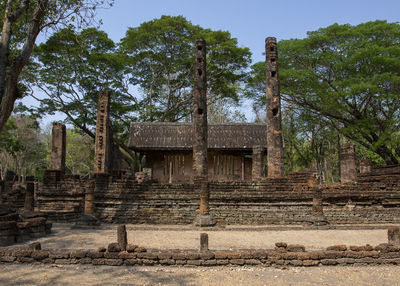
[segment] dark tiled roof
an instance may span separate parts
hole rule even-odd
[[[192,150],[193,128],[191,123],[131,123],[129,143],[129,147],[136,150]],[[230,150],[251,150],[253,146],[259,145],[266,150],[266,124],[232,123],[227,124],[208,124],[208,143],[209,149]]]

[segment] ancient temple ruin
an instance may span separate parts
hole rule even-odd
[[[200,41],[195,43],[194,116],[194,123],[131,123],[129,146],[132,150],[145,155],[147,171],[151,174],[147,180],[139,180],[127,172],[123,172],[112,162],[118,162],[111,141],[111,131],[108,124],[110,92],[102,92],[99,97],[96,143],[96,158],[94,164],[95,177],[87,179],[65,174],[65,127],[56,125],[53,130],[54,154],[50,155],[52,161],[42,183],[35,190],[33,207],[47,215],[52,221],[69,222],[76,221],[84,214],[92,215],[101,222],[123,223],[192,224],[199,215],[209,215],[218,224],[310,224],[319,225],[324,223],[349,224],[400,223],[400,166],[373,169],[370,161],[361,161],[358,173],[354,148],[351,144],[344,144],[341,150],[341,183],[321,185],[313,172],[292,173],[287,175],[283,174],[283,146],[281,120],[277,46],[275,38],[266,38],[266,76],[267,124],[207,124],[206,91],[205,43]],[[32,193],[27,197],[27,206],[31,204]],[[0,186],[7,189],[7,184],[3,182]]]

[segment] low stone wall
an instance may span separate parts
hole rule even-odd
[[[35,209],[47,214],[49,219],[56,222],[73,222],[83,213],[84,205],[84,199],[87,189],[94,188],[94,180],[83,180],[75,176],[58,176],[54,175],[54,180],[51,176],[45,177],[44,183],[39,185],[39,187],[35,194]]]
[[[312,209],[313,189],[316,185],[310,173],[296,173],[287,178],[267,179],[257,182],[210,182],[210,211],[219,224],[236,224],[251,225],[274,224],[306,224],[312,221]],[[96,188],[95,197],[96,216],[103,222],[117,223],[178,224],[191,224],[198,212],[200,195],[195,192],[192,184],[174,184],[138,183],[131,179],[121,179],[110,176],[104,188]],[[331,224],[361,224],[400,223],[400,168],[375,169],[373,173],[360,175],[356,183],[318,185],[322,190],[324,214]],[[49,180],[42,184],[36,194],[36,209],[46,213],[52,221],[70,222],[75,220],[83,213],[85,192],[94,187],[94,180],[83,180],[73,177],[66,177],[61,179]]]
[[[130,252],[125,251],[119,252],[110,252],[105,249],[93,250],[67,250],[63,249],[55,250],[31,250],[26,248],[20,249],[0,249],[0,263],[34,263],[57,264],[84,264],[117,266],[146,265],[178,265],[201,266],[252,266],[257,265],[266,267],[295,266],[347,265],[365,265],[400,264],[400,247],[387,244],[383,244],[373,247],[369,245],[363,246],[350,246],[340,245],[329,247],[325,250],[315,251],[306,251],[302,245],[287,245],[283,243],[277,243],[275,249],[242,250],[226,251],[183,251],[147,250],[141,247],[130,248]]]

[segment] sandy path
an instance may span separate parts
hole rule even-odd
[[[354,245],[366,245],[364,244],[376,245],[387,242],[387,231],[378,229],[372,230],[289,230],[285,231],[269,230],[259,230],[256,228],[250,228],[247,230],[220,230],[206,231],[209,235],[209,248],[217,250],[222,249],[274,248],[275,242],[283,241],[292,244],[304,244],[307,250],[325,248],[328,246],[339,244]],[[184,229],[180,228],[166,227],[151,230],[139,229],[132,225],[127,225],[128,237],[128,242],[149,248],[174,249],[196,249],[199,245],[199,236],[202,231],[189,228]],[[36,240],[42,242],[42,248],[65,248],[69,249],[84,248],[97,248],[101,246],[106,246],[112,242],[116,242],[116,225],[103,225],[101,229],[95,230],[71,230],[69,225],[61,224],[56,224],[53,228],[53,232],[50,236]]]
[[[347,267],[336,266],[332,267],[290,268],[285,270],[273,268],[249,267],[213,267],[209,268],[167,267],[121,267],[99,266],[81,266],[83,265],[53,267],[48,265],[30,265],[24,264],[16,265],[0,264],[0,285],[126,285],[211,285],[215,286],[222,285],[319,285],[350,285],[354,286],[361,285],[400,285],[400,271],[398,266],[377,266],[371,267],[367,266]]]

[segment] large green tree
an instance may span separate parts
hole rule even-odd
[[[21,81],[20,76],[23,69],[29,61],[31,55],[38,35],[43,31],[50,32],[60,26],[65,25],[74,25],[81,26],[87,24],[93,18],[96,8],[106,2],[111,2],[107,0],[7,0],[0,3],[0,23],[1,27],[0,46],[0,134],[13,110],[15,101],[19,98],[25,95],[25,87]]]
[[[139,119],[145,121],[174,121],[190,119],[192,108],[193,69],[194,53],[194,43],[197,38],[205,38],[207,45],[207,72],[208,98],[209,104],[213,104],[216,100],[227,98],[232,105],[237,104],[242,96],[241,88],[246,75],[245,71],[249,64],[251,54],[248,48],[239,47],[236,39],[231,37],[230,33],[225,31],[214,31],[194,25],[183,17],[162,16],[158,19],[143,23],[139,27],[129,28],[121,43],[121,51],[129,56],[129,66],[130,82],[139,88],[142,94],[138,101]]]
[[[377,154],[388,164],[399,163],[400,155],[400,139],[398,128],[400,121],[399,113],[400,99],[400,24],[383,21],[377,21],[361,24],[356,26],[336,24],[308,33],[308,37],[301,39],[286,40],[278,42],[279,54],[279,68],[281,83],[281,92],[284,99],[301,109],[306,109],[318,118],[325,119],[344,136],[368,150]],[[254,89],[259,83],[256,79],[261,77],[259,72],[261,64],[257,64],[254,68],[253,80],[251,84]],[[261,94],[254,92],[255,98],[260,98]]]
[[[46,42],[39,45],[34,53],[36,61],[28,67],[29,73],[26,77],[44,94],[44,98],[34,96],[40,103],[39,107],[30,109],[34,113],[42,115],[60,112],[66,115],[66,122],[76,127],[94,139],[97,111],[98,91],[106,89],[111,90],[111,115],[114,133],[127,135],[130,122],[136,120],[132,113],[137,108],[134,104],[135,98],[131,95],[125,82],[124,68],[125,64],[125,57],[116,52],[116,45],[105,33],[94,28],[88,28],[78,33],[70,29],[62,29],[52,36]],[[130,152],[125,143],[126,138],[113,137],[118,142],[120,147]]]

